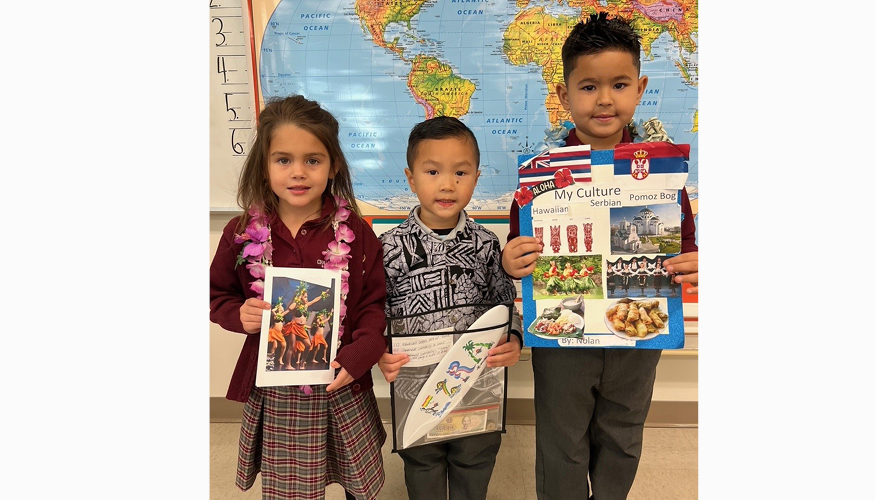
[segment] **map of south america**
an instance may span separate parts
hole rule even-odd
[[[435,58],[420,55],[414,59],[408,81],[408,85],[415,98],[425,109],[425,120],[438,116],[446,116],[461,117],[468,113],[470,106],[470,99],[475,90],[475,85],[470,81],[454,75],[450,66],[441,62]]]

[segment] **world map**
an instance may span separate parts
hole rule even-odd
[[[691,144],[687,190],[693,200],[698,198],[698,0],[587,1],[407,0],[338,0],[328,1],[272,0],[276,7],[259,7],[253,0],[253,26],[259,36],[257,75],[262,100],[297,93],[319,102],[339,120],[342,148],[352,169],[356,199],[383,210],[408,211],[419,203],[408,187],[405,176],[407,138],[411,128],[424,119],[444,115],[457,117],[475,132],[481,151],[481,176],[468,211],[508,211],[517,183],[517,162],[519,155],[531,155],[544,149],[548,132],[570,124],[570,114],[561,108],[553,89],[562,81],[561,45],[575,24],[598,10],[630,19],[642,39],[642,71],[650,80],[634,119],[638,124],[657,116],[674,142]],[[258,11],[270,13],[260,20]]]

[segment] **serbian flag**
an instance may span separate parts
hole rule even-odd
[[[689,167],[686,161],[690,159],[690,144],[673,144],[669,142],[639,142],[641,143],[618,144],[614,149],[614,177],[622,176],[623,182],[627,181],[635,184],[637,188],[647,188],[650,183],[655,183],[654,188],[672,186],[678,189],[683,189]],[[679,182],[671,182],[676,177]]]

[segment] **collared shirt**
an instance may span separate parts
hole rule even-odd
[[[438,235],[419,221],[417,206],[409,215],[406,221],[381,235],[387,280],[388,293],[386,305],[387,316],[419,314],[456,305],[485,302],[509,302],[514,300],[516,292],[513,282],[501,271],[500,254],[500,242],[494,233],[470,219],[465,211],[461,213],[457,225],[445,236]]]
[[[470,325],[457,322],[462,318],[430,317],[434,311],[465,304],[513,302],[517,294],[513,281],[501,269],[500,242],[495,234],[469,218],[463,209],[456,226],[446,235],[440,236],[419,220],[418,207],[411,211],[406,221],[381,235],[388,292],[386,304],[386,316],[419,315],[419,323],[416,328],[431,331],[450,326],[462,331]],[[518,314],[513,314],[511,329],[517,333],[521,331]]]

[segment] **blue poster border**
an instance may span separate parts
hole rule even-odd
[[[538,316],[537,307],[533,295],[533,277],[529,275],[521,279],[522,289],[522,306],[524,342],[527,347],[556,347],[630,349],[683,349],[685,341],[683,301],[681,297],[666,297],[669,331],[669,335],[659,335],[652,339],[644,341],[636,341],[634,346],[611,346],[582,344],[576,341],[568,342],[562,339],[550,340],[532,334],[528,331],[531,325]],[[519,209],[519,219],[520,235],[527,236],[534,236],[531,210],[533,205],[529,203]],[[593,165],[613,164],[614,155],[612,150],[592,150],[591,159]],[[586,334],[588,338],[608,337],[614,337],[610,332],[603,334]],[[519,165],[536,155],[520,155],[517,160]],[[678,190],[677,204],[681,205],[681,190]],[[679,254],[665,254],[666,257],[671,257]]]

